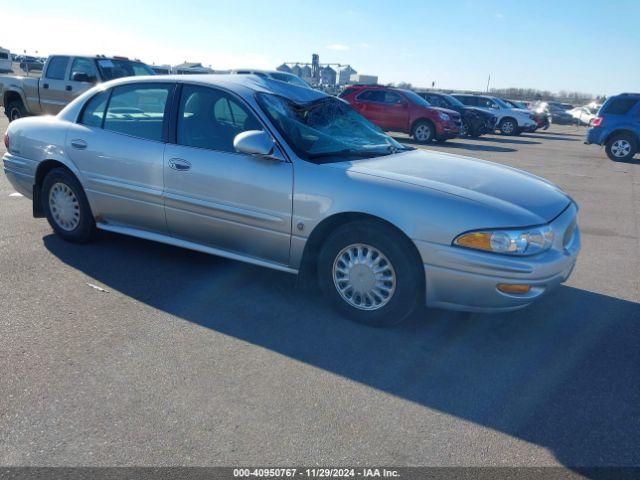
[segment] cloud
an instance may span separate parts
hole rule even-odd
[[[358,45],[362,48],[369,48],[370,46],[371,45],[365,42],[362,42]]]
[[[345,51],[350,49],[351,48],[347,45],[342,44],[338,43],[334,43],[336,44],[331,44],[326,46],[326,49],[330,50],[341,51]]]
[[[501,19],[499,20],[504,19],[505,15],[502,13],[496,13],[494,18]]]

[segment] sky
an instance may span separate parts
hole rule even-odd
[[[230,1],[118,0],[95,2],[88,0],[66,0],[59,2],[24,0],[0,0],[0,45],[15,52],[44,55],[56,53],[123,55],[159,65],[195,61],[216,69],[248,67],[272,69],[285,61],[310,61],[312,53],[319,53],[321,62],[348,63],[360,73],[378,75],[380,83],[409,82],[415,86],[459,89],[484,90],[491,74],[491,87],[528,87],[557,92],[561,90],[610,95],[624,91],[640,91],[640,0],[559,0],[511,1],[475,0],[369,1],[241,0]]]

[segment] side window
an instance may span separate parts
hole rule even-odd
[[[439,96],[431,95],[427,95],[426,98],[427,101],[434,106],[448,108],[448,106]]]
[[[79,123],[87,126],[99,128],[101,127],[110,91],[103,91],[93,96],[86,104],[82,113]]]
[[[403,103],[402,102],[402,98],[397,93],[389,91],[385,91],[387,92],[384,92],[384,103],[394,105]]]
[[[70,57],[66,56],[55,56],[50,58],[45,76],[46,78],[56,80],[64,80],[67,66]]]
[[[161,141],[165,108],[169,94],[173,88],[173,84],[164,84],[147,83],[143,84],[128,84],[115,87],[108,105],[104,121],[104,129],[140,138],[157,141]]]
[[[233,142],[236,135],[246,130],[262,130],[260,123],[255,117],[239,100],[228,94],[217,89],[188,85],[184,85],[182,92],[179,108],[177,130],[177,143],[181,145],[235,153]]]
[[[608,105],[603,113],[607,114],[622,115],[626,114],[634,107],[638,100],[633,98],[621,98],[614,98],[609,105]]]
[[[459,96],[458,95],[457,99],[461,101],[464,105],[475,106],[477,105],[477,102],[472,101],[475,99],[473,97]]]
[[[74,81],[95,83],[97,79],[97,71],[93,60],[81,57],[76,57],[73,61],[69,76],[69,80]]]
[[[380,90],[366,90],[360,94],[355,99],[361,101],[376,102],[381,102],[381,103],[385,101],[385,92]]]

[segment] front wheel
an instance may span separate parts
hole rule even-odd
[[[433,139],[435,135],[435,130],[433,126],[430,122],[426,121],[419,121],[414,127],[412,135],[415,140],[420,143],[430,143]]]
[[[415,310],[423,296],[424,275],[421,262],[411,243],[392,228],[377,222],[364,220],[349,223],[338,228],[325,241],[318,258],[318,276],[319,284],[326,298],[337,310],[355,321],[372,326],[391,326],[399,323]]]
[[[504,118],[500,123],[498,127],[499,130],[502,135],[516,135],[518,130],[518,125],[515,119],[509,118]]]
[[[92,239],[95,229],[95,222],[83,188],[73,174],[63,168],[55,168],[48,173],[43,181],[42,192],[42,206],[48,221],[55,232],[65,240],[76,243],[83,243]]]
[[[638,150],[637,140],[628,134],[621,134],[613,137],[606,143],[605,150],[609,158],[614,161],[626,161],[631,160]]]

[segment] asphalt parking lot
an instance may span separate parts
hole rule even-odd
[[[613,163],[599,147],[582,145],[584,129],[557,126],[547,132],[511,137],[489,136],[475,140],[456,140],[427,147],[519,167],[554,181],[571,194],[581,207],[582,252],[571,280],[535,305],[520,312],[498,315],[466,314],[424,309],[398,328],[380,331],[338,318],[314,291],[300,291],[293,276],[151,242],[110,234],[89,245],[70,245],[53,235],[45,219],[32,219],[30,201],[16,195],[3,174],[0,183],[0,465],[396,465],[601,466],[640,465],[640,163]],[[2,116],[0,132],[8,125]]]

